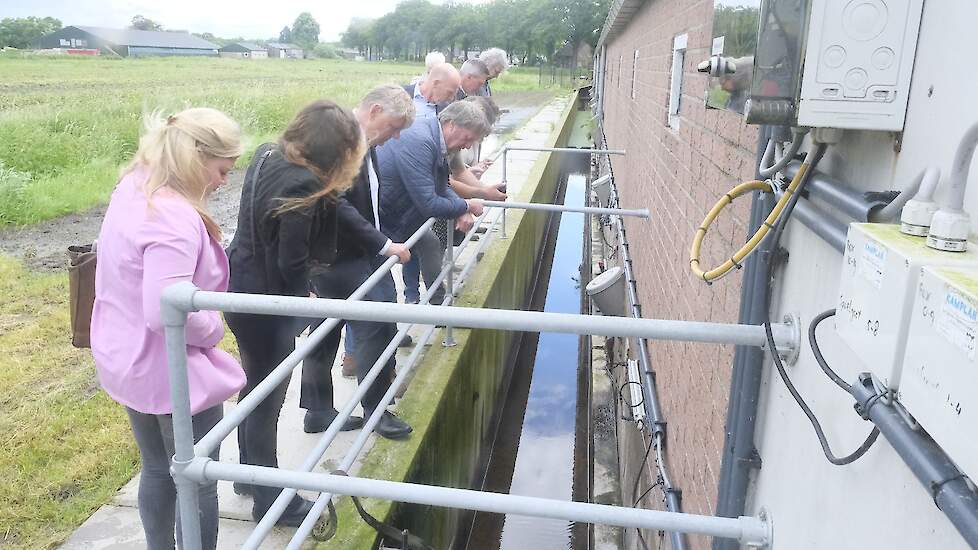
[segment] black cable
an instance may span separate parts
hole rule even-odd
[[[816,316],[812,321],[809,327],[809,336],[810,346],[813,352],[815,358],[819,365],[828,377],[837,385],[848,393],[852,394],[852,386],[846,382],[830,367],[824,358],[817,341],[816,332],[818,325],[826,319],[836,314],[836,309],[833,308],[825,311]]]
[[[862,457],[875,442],[879,435],[879,429],[875,426],[866,439],[854,452],[841,458],[834,455],[830,447],[820,423],[789,378],[777,350],[771,326],[770,313],[770,305],[775,261],[769,256],[766,268],[766,277],[768,284],[765,294],[764,307],[764,326],[769,350],[779,374],[787,389],[809,420],[816,433],[823,452],[828,461],[835,465],[846,465]],[[800,196],[801,192],[807,184],[818,162],[825,153],[825,144],[818,144],[811,163],[796,191],[792,194],[776,226],[769,249],[772,253],[777,250],[781,236],[786,226],[792,211]]]
[[[634,496],[637,493],[639,482],[642,476],[643,470],[648,462],[648,459],[655,442],[655,438],[654,434],[650,434],[650,440],[643,458],[639,466],[633,486],[631,494]],[[633,501],[632,508],[636,507],[641,499],[645,497],[653,488],[661,483],[657,480],[653,485],[638,498]],[[648,550],[648,546],[643,537],[640,528],[635,527],[638,539],[645,550]]]

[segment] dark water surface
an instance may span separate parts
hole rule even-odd
[[[527,360],[517,362],[512,385],[490,463],[485,490],[508,492],[515,495],[571,500],[573,483],[577,393],[577,374],[579,363],[579,335],[543,333],[538,337],[528,335],[523,339]],[[571,544],[571,522],[512,515],[478,514],[468,544],[468,549],[534,550],[567,549]],[[584,215],[572,213],[561,215],[549,278],[543,273],[537,287],[546,294],[544,312],[580,314],[579,268],[582,256]],[[567,178],[564,205],[584,206],[587,180],[583,174],[570,174]],[[526,412],[520,417],[517,408],[524,399]]]

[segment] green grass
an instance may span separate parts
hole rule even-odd
[[[68,330],[67,277],[63,274],[39,274],[27,272],[17,261],[0,256],[0,357],[4,357],[0,377],[0,500],[0,548],[25,549],[49,548],[57,545],[132,478],[139,466],[138,454],[123,408],[98,389],[91,352],[71,347]],[[228,330],[221,347],[236,354],[236,345]]]
[[[142,114],[157,109],[174,111],[191,106],[208,106],[223,110],[242,124],[250,148],[275,137],[303,104],[324,96],[350,108],[370,87],[382,83],[404,83],[422,70],[420,65],[329,60],[257,60],[174,58],[127,59],[53,58],[0,54],[0,161],[0,225],[34,223],[104,203],[115,183],[119,169],[135,152]],[[496,92],[521,92],[539,89],[536,71],[532,68],[506,72],[493,87]]]

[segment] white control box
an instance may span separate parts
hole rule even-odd
[[[925,266],[949,266],[978,267],[978,252],[974,246],[964,253],[942,252],[925,247],[926,238],[901,234],[897,224],[852,223],[849,227],[836,307],[835,326],[840,339],[850,348],[862,364],[854,364],[839,374],[848,381],[853,381],[860,372],[870,371],[891,388],[899,388],[910,314],[921,268]]]
[[[802,126],[873,130],[903,131],[923,4],[923,0],[813,0],[798,109],[798,124]]]
[[[911,316],[899,400],[917,421],[969,477],[978,480],[978,439],[974,435],[978,429],[978,358],[976,354],[976,338],[978,334],[978,270],[954,268],[923,268]]]

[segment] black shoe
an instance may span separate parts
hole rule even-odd
[[[385,438],[393,440],[405,439],[413,430],[408,424],[398,418],[392,412],[385,411],[377,425],[374,428],[374,432]]]
[[[304,416],[303,427],[305,433],[318,433],[326,430],[338,413],[330,410],[324,411],[308,410]],[[339,431],[351,431],[363,427],[364,421],[362,417],[350,416],[346,420]]]
[[[292,500],[284,512],[276,522],[276,525],[292,527],[298,527],[313,508],[313,503],[297,495]],[[257,522],[261,520],[271,505],[261,507],[256,503],[252,511],[252,517]]]
[[[406,333],[401,340],[398,345],[399,348],[404,348],[413,346],[413,340],[411,336]]]
[[[249,496],[253,495],[254,491],[254,486],[250,484],[241,482],[233,482],[233,489],[235,494],[243,496]]]

